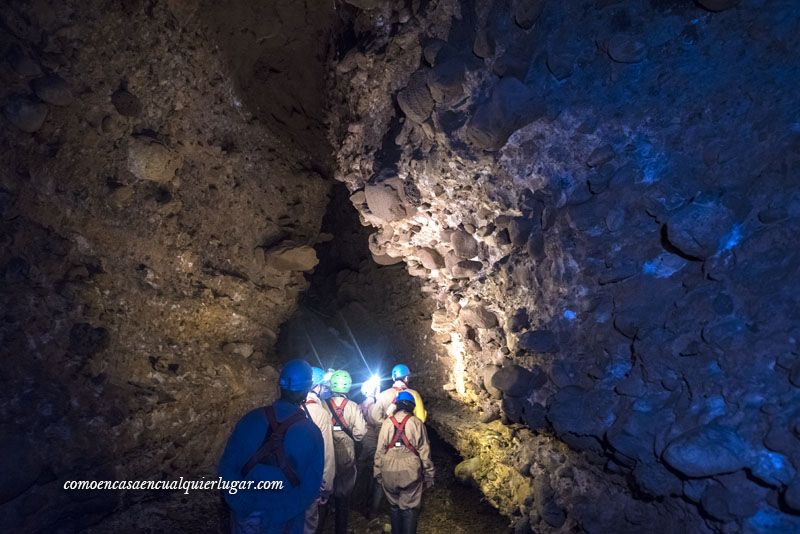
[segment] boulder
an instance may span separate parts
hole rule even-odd
[[[478,261],[465,260],[463,261],[459,261],[456,265],[451,268],[451,274],[453,278],[469,278],[479,273],[483,267],[482,263]]]
[[[797,478],[787,487],[783,495],[783,500],[787,507],[796,513],[800,513],[800,478]],[[2,502],[1,498],[0,502]]]
[[[552,396],[548,404],[548,418],[558,434],[569,433],[580,436],[602,436],[608,428],[612,426],[616,419],[616,396],[613,392],[604,390],[588,390],[575,386],[569,386],[561,389]]]
[[[74,98],[70,88],[66,81],[56,74],[51,74],[35,79],[30,85],[38,97],[43,101],[56,106],[66,106],[70,104]]]
[[[408,119],[416,123],[420,124],[424,122],[429,118],[434,106],[434,101],[427,84],[427,73],[424,71],[417,71],[411,78],[407,86],[397,94],[397,101],[399,106]]]
[[[235,354],[240,356],[244,358],[249,358],[254,352],[254,347],[252,344],[240,342],[230,342],[223,345],[222,349],[224,353],[229,354]]]
[[[134,95],[126,90],[121,88],[114,92],[111,96],[111,101],[114,107],[120,115],[130,117],[138,117],[142,112],[142,105],[139,99]]]
[[[319,263],[314,248],[308,245],[296,246],[292,244],[284,244],[271,248],[265,252],[265,257],[267,265],[279,271],[307,271],[312,269]]]
[[[434,101],[446,105],[450,105],[459,101],[464,95],[463,85],[465,78],[465,66],[462,60],[458,59],[453,59],[437,64],[428,74],[427,83],[430,93]]]
[[[729,210],[724,206],[713,200],[693,202],[675,212],[667,222],[667,238],[669,243],[685,255],[695,258],[704,259],[716,253],[720,247],[722,238],[732,227],[732,218]]]
[[[475,238],[464,230],[457,230],[451,234],[450,242],[457,257],[463,259],[470,259],[478,255],[478,244]]]
[[[176,171],[182,164],[182,157],[178,154],[159,143],[135,138],[130,140],[128,146],[127,170],[140,180],[150,181],[163,184],[171,181],[174,177]]]
[[[559,349],[558,342],[554,333],[548,330],[535,330],[524,333],[520,336],[518,341],[518,345],[521,349],[532,352],[543,353],[556,353]]]
[[[656,462],[656,458],[652,458],[652,461],[637,463],[632,473],[637,487],[644,493],[652,497],[667,497],[671,495],[680,495],[683,489],[681,480],[664,467],[662,464]]]
[[[468,141],[478,148],[490,151],[498,150],[504,145],[512,133],[544,114],[544,105],[536,99],[531,91],[517,78],[510,76],[501,79],[494,88],[489,99],[478,107],[466,127],[466,136]]]
[[[33,133],[40,129],[44,122],[48,113],[48,109],[46,105],[30,98],[21,96],[11,97],[7,103],[3,106],[3,112],[8,121],[17,128],[22,131],[28,133]]]
[[[431,270],[444,268],[445,264],[444,259],[435,249],[428,247],[423,247],[418,250],[417,251],[416,255],[423,267]]]
[[[693,429],[675,438],[666,448],[663,455],[665,462],[675,470],[687,476],[694,477],[704,477],[733,472],[743,468],[747,465],[748,446],[744,440],[732,429],[711,424]]]
[[[622,34],[616,34],[609,39],[607,43],[607,51],[610,58],[616,62],[623,63],[637,63],[641,61],[646,57],[647,49],[643,42],[637,40],[630,36]]]
[[[526,369],[516,364],[504,366],[494,373],[491,379],[491,385],[509,396],[516,397],[521,397],[525,395],[530,391],[533,378],[533,374]]]
[[[493,385],[492,380],[495,374],[500,370],[500,366],[494,365],[486,365],[481,372],[484,387],[486,390],[493,398],[498,399],[502,398],[502,391]]]
[[[514,0],[512,5],[514,21],[522,28],[526,30],[532,28],[541,15],[544,8],[545,2],[544,0]]]
[[[467,325],[479,328],[492,328],[498,324],[498,321],[496,315],[481,304],[479,304],[462,309],[459,315],[459,319],[466,325]]]
[[[463,484],[469,484],[474,482],[476,473],[481,468],[481,462],[478,457],[474,457],[465,460],[456,465],[454,472],[456,479]]]
[[[397,179],[390,179],[368,184],[364,188],[365,197],[369,210],[374,216],[383,221],[389,222],[399,220],[408,216],[407,211],[405,206],[401,180]]]

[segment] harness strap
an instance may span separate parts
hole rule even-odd
[[[401,423],[393,416],[389,417],[395,428],[394,434],[392,439],[385,449],[388,452],[392,447],[396,446],[401,442],[408,449],[418,456],[419,456],[418,450],[410,442],[405,433],[405,428],[407,421],[412,417],[408,413]]]
[[[349,400],[345,398],[343,403],[338,408],[332,401],[332,399],[326,399],[326,402],[332,414],[332,423],[334,427],[338,427],[333,429],[342,431],[355,442],[356,441],[349,426],[344,419],[343,414],[343,410]]]
[[[242,479],[257,465],[261,463],[278,466],[292,485],[296,487],[300,484],[299,478],[289,462],[283,445],[286,433],[292,426],[305,418],[304,413],[298,410],[282,421],[278,423],[273,406],[264,407],[264,412],[269,425],[263,443],[242,468],[241,473]]]

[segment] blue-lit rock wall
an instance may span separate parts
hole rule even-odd
[[[451,397],[491,419],[526,426],[541,444],[516,467],[532,481],[526,504],[511,512],[520,530],[612,532],[674,531],[783,532],[800,530],[800,363],[798,352],[800,281],[800,118],[800,62],[800,7],[793,1],[463,1],[446,1],[355,7],[350,15],[357,44],[339,56],[333,75],[334,103],[332,138],[337,149],[338,178],[348,186],[363,223],[377,227],[370,246],[379,262],[404,261],[438,303],[431,323],[444,348],[425,383],[428,395]],[[560,442],[571,447],[565,461],[577,474],[568,476],[551,466]],[[459,389],[459,364],[453,334],[464,343],[465,387]]]

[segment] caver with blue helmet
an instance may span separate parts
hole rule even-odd
[[[414,414],[416,401],[414,395],[407,391],[401,391],[396,394],[395,405],[395,412],[384,421],[380,430],[374,461],[374,475],[390,504],[392,533],[412,534],[416,532],[418,513],[423,490],[432,486],[434,478],[434,466],[430,457],[430,447],[425,426]]]
[[[308,362],[293,359],[284,365],[279,378],[280,398],[271,405],[253,410],[240,419],[229,439],[219,465],[218,473],[224,480],[280,481],[284,485],[282,490],[239,489],[235,494],[225,493],[225,499],[231,510],[233,534],[265,534],[274,532],[303,533],[305,511],[319,496],[323,477],[324,455],[324,442],[319,428],[310,421],[300,406],[312,385],[312,372]]]
[[[383,424],[396,410],[395,400],[399,393],[406,392],[414,398],[414,414],[421,423],[425,422],[427,415],[422,399],[418,392],[408,387],[408,383],[411,370],[406,364],[400,363],[392,368],[391,375],[393,382],[392,386],[379,393],[374,403],[369,408],[369,416],[367,420],[372,426],[375,438],[374,445],[377,449],[377,433]],[[383,495],[380,486],[373,481],[371,491],[369,516],[373,517],[377,515]],[[367,452],[370,462],[374,458],[374,448]],[[373,442],[368,436],[364,441],[365,449]]]

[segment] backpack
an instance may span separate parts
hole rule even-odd
[[[268,406],[263,409],[268,422],[268,429],[262,444],[242,468],[241,473],[242,480],[257,464],[273,465],[279,467],[293,487],[299,486],[300,481],[295,471],[290,464],[283,445],[286,434],[291,427],[307,418],[302,411],[298,410],[282,421],[278,423],[273,406]]]

